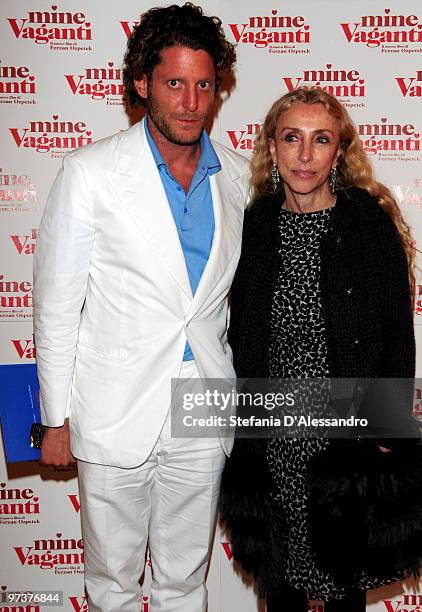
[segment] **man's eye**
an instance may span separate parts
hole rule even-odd
[[[173,88],[178,86],[178,80],[176,79],[172,79],[168,81],[169,86]]]
[[[209,82],[205,81],[201,81],[200,83],[199,81],[199,88],[204,89],[205,89],[209,88]]]

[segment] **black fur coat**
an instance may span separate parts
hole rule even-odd
[[[362,189],[353,188],[338,193],[329,229],[321,245],[321,268],[320,287],[326,331],[330,376],[338,378],[413,378],[415,367],[415,347],[411,301],[406,260],[395,225],[372,197]],[[415,453],[416,445],[397,440],[383,441],[394,451],[382,457],[376,441],[333,440],[328,451],[320,454],[310,467],[311,521],[316,553],[320,563],[344,585],[353,586],[354,577],[363,567],[374,576],[391,576],[401,572],[416,572],[422,560],[422,464],[420,449]],[[282,549],[283,517],[270,500],[271,483],[265,453],[266,441],[257,439],[237,439],[224,471],[220,501],[220,518],[231,539],[234,559],[255,577],[259,593],[263,596],[276,592],[283,576],[283,554]],[[239,378],[268,378],[268,353],[270,334],[270,316],[274,285],[280,264],[277,223],[280,197],[271,195],[254,203],[246,213],[241,258],[232,288],[229,339],[233,351],[235,368]]]

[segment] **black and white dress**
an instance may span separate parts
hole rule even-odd
[[[281,209],[279,220],[281,264],[272,302],[271,317],[271,336],[269,350],[270,378],[329,378],[326,338],[319,283],[320,271],[320,243],[329,226],[332,209],[300,214]],[[279,505],[287,522],[288,530],[285,546],[286,554],[285,581],[293,587],[306,590],[311,598],[326,600],[344,597],[344,589],[336,584],[332,577],[317,567],[311,546],[307,510],[308,489],[307,484],[307,467],[309,459],[329,445],[328,439],[314,437],[310,439],[292,438],[272,438],[267,445],[267,459],[274,486],[272,497],[274,504]],[[366,590],[375,588],[387,582],[361,575],[355,586]]]

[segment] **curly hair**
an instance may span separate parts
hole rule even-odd
[[[389,189],[375,179],[372,166],[361,144],[357,130],[349,114],[342,104],[333,96],[327,92],[317,88],[313,89],[299,88],[284,95],[273,104],[265,119],[263,126],[255,142],[255,152],[251,162],[251,181],[254,200],[268,193],[273,193],[271,174],[273,163],[269,146],[269,139],[274,138],[277,123],[279,116],[297,102],[308,104],[321,104],[329,114],[337,120],[340,133],[339,155],[337,159],[337,171],[336,190],[351,187],[358,187],[364,189],[371,195],[377,199],[378,203],[390,217],[396,226],[408,261],[409,277],[412,289],[414,285],[415,248],[410,226],[405,221],[398,205]],[[280,179],[280,198],[284,199],[284,188]]]
[[[161,60],[160,55],[163,49],[177,45],[187,47],[194,50],[204,50],[213,58],[216,72],[216,91],[220,87],[222,80],[230,72],[236,61],[236,53],[233,45],[226,40],[222,27],[222,21],[217,17],[204,15],[201,7],[187,1],[183,6],[173,5],[166,7],[157,7],[149,10],[141,16],[140,24],[134,28],[128,41],[123,68],[123,83],[128,102],[134,107],[147,102],[137,94],[134,84],[134,80],[138,80],[145,74],[150,81],[155,66],[159,64]]]

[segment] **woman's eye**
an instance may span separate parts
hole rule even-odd
[[[320,143],[327,143],[329,142],[329,138],[326,136],[318,136],[317,138],[317,142]]]
[[[296,141],[297,138],[295,134],[288,134],[285,136],[285,140],[288,142],[292,142]]]

